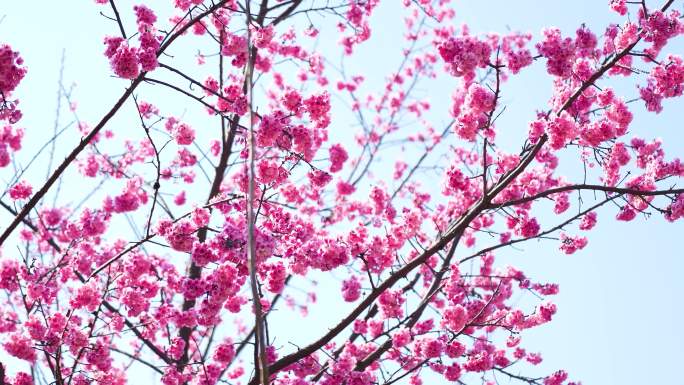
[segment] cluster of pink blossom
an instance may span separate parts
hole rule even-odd
[[[624,143],[618,142],[613,145],[610,151],[610,154],[607,161],[604,166],[604,170],[605,174],[604,181],[608,186],[616,186],[620,178],[620,168],[627,165],[631,158],[627,149]]]
[[[569,77],[572,73],[572,69],[575,57],[575,45],[571,37],[562,38],[560,29],[556,28],[551,28],[543,31],[544,35],[544,40],[536,45],[538,52],[547,59],[547,70],[549,74],[561,77]]]
[[[9,100],[9,98],[26,74],[27,70],[23,65],[23,61],[18,52],[12,50],[10,46],[6,44],[0,44],[0,122],[5,120],[12,124],[18,122],[22,116],[21,111],[17,108],[18,100]]]
[[[676,198],[671,205],[667,208],[668,213],[666,215],[666,219],[673,221],[684,217],[684,194],[678,194]]]
[[[16,88],[24,77],[27,71],[25,67],[23,67],[23,59],[20,57],[18,52],[12,50],[10,46],[6,44],[0,44],[0,93],[3,97],[3,102]]]
[[[181,122],[177,119],[173,117],[166,118],[165,126],[166,130],[173,136],[177,144],[186,146],[192,144],[195,139],[195,130],[185,123]]]
[[[378,301],[379,303],[381,313],[384,318],[390,318],[399,317],[403,315],[403,311],[401,306],[405,301],[405,299],[402,292],[398,290],[388,290],[383,292],[380,296]]]
[[[32,187],[29,183],[25,181],[21,181],[10,188],[9,192],[10,198],[16,200],[21,199],[25,199],[31,196],[32,192]]]
[[[678,10],[673,10],[667,13],[660,10],[651,10],[646,17],[644,13],[645,11],[643,8],[639,10],[639,24],[642,30],[643,41],[652,43],[652,46],[645,49],[644,52],[651,58],[655,58],[665,46],[669,40],[679,35],[684,33],[684,23],[680,22],[681,14]]]
[[[456,76],[463,76],[468,81],[473,79],[478,68],[485,68],[490,62],[490,58],[492,51],[491,46],[486,42],[469,35],[465,34],[462,36],[449,38],[444,42],[439,45],[439,52],[442,58],[450,67],[450,71]]]
[[[561,245],[560,250],[567,254],[572,254],[579,250],[583,249],[586,245],[588,241],[586,237],[574,236],[569,236],[562,232],[560,237]]]
[[[619,14],[623,16],[627,14],[628,10],[627,5],[627,0],[610,0],[610,8]]]
[[[673,55],[669,55],[664,62],[654,67],[649,76],[645,87],[640,88],[640,92],[641,98],[645,101],[647,110],[658,113],[662,111],[662,103],[663,99],[681,96],[684,91],[684,60],[679,56]]]
[[[118,195],[113,198],[109,197],[106,198],[103,205],[104,210],[108,212],[120,213],[134,211],[139,207],[147,203],[148,197],[147,193],[142,188],[143,180],[140,178],[136,178],[128,181],[124,190]]]
[[[340,171],[343,167],[348,158],[348,155],[345,149],[339,144],[336,144],[329,148],[330,160],[331,165],[329,171],[333,173]]]
[[[21,150],[21,141],[24,135],[23,129],[16,129],[9,125],[5,125],[0,132],[0,168],[6,167],[11,161],[10,151],[15,152]]]
[[[530,50],[525,47],[527,43],[532,40],[532,34],[513,33],[505,36],[501,39],[501,52],[505,55],[507,67],[511,74],[515,74],[519,73],[521,69],[532,64],[533,58]]]
[[[369,39],[371,31],[368,21],[368,19],[375,7],[379,4],[379,0],[369,0],[371,1],[359,2],[352,2],[347,12],[347,20],[353,27],[353,34],[344,36],[340,39],[340,43],[342,46],[346,55],[351,55],[355,46]],[[341,33],[346,30],[346,24],[341,22],[336,26]]]
[[[470,141],[474,141],[478,133],[481,129],[489,130],[492,127],[486,127],[489,121],[488,114],[491,114],[496,102],[494,93],[480,85],[473,83],[468,89],[464,103],[460,108],[460,113],[457,118],[457,123],[455,127],[457,135],[463,139]]]
[[[89,311],[94,311],[98,307],[100,303],[100,299],[101,295],[95,283],[88,283],[90,284],[85,284],[76,290],[75,294],[70,300],[70,305],[75,309],[85,308]]]
[[[139,75],[141,71],[148,72],[153,70],[158,67],[157,52],[160,46],[161,36],[157,34],[154,24],[157,19],[153,11],[144,5],[138,5],[133,7],[136,15],[138,30],[139,47],[131,47],[128,40],[124,37],[106,37],[103,42],[106,46],[105,55],[110,61],[111,68],[116,75],[122,78],[129,79],[135,79]]]
[[[33,362],[37,359],[36,351],[30,338],[26,336],[17,333],[13,333],[9,335],[9,339],[2,345],[6,352],[12,356],[25,361]]]
[[[316,122],[318,128],[326,128],[330,123],[330,95],[327,93],[321,93],[323,94],[313,95],[303,101],[303,104],[309,114],[312,121]]]
[[[361,284],[356,276],[353,276],[348,279],[343,281],[342,288],[341,288],[344,300],[348,302],[353,302],[360,298],[361,294]]]
[[[123,140],[121,155],[117,155],[114,130],[99,133],[77,161],[82,174],[120,186],[98,204],[37,206],[18,233],[27,246],[26,264],[4,255],[0,263],[0,333],[3,349],[10,355],[37,365],[59,361],[75,385],[124,383],[126,374],[116,354],[132,349],[129,358],[153,365],[166,385],[244,382],[252,370],[239,354],[250,344],[250,323],[258,302],[268,321],[285,312],[306,314],[320,293],[308,274],[342,274],[336,299],[354,310],[307,349],[290,349],[271,334],[264,348],[275,384],[372,385],[380,380],[381,363],[395,364],[412,385],[422,385],[422,367],[453,383],[474,374],[488,382],[492,372],[516,365],[539,365],[543,358],[523,345],[524,331],[550,322],[558,309],[546,298],[527,309],[514,299],[523,291],[545,298],[559,293],[558,284],[535,281],[514,267],[499,267],[496,249],[533,239],[554,239],[561,253],[572,254],[585,248],[599,215],[572,198],[580,188],[558,174],[560,161],[595,169],[599,186],[619,207],[610,218],[630,222],[662,200],[669,200],[661,211],[669,221],[684,218],[684,194],[658,190],[669,179],[684,176],[684,163],[666,158],[661,142],[624,138],[634,120],[625,97],[601,83],[607,76],[639,76],[631,67],[636,44],[645,41],[653,67],[641,92],[649,110],[660,111],[664,99],[683,95],[684,65],[677,55],[658,62],[656,56],[682,28],[676,12],[641,12],[638,21],[608,26],[602,42],[586,25],[577,29],[573,37],[563,37],[559,28],[546,28],[538,40],[530,33],[471,35],[466,27],[454,36],[454,11],[449,1],[407,0],[405,62],[389,72],[379,93],[367,92],[362,75],[330,77],[333,67],[317,47],[304,44],[319,33],[314,26],[302,33],[276,17],[275,10],[290,18],[302,13],[298,1],[262,9],[246,30],[233,27],[244,15],[236,1],[218,2],[205,10],[199,0],[176,0],[169,35],[162,39],[154,11],[143,5],[134,7],[139,45],[134,48],[124,36],[105,38],[106,54],[116,75],[130,80],[158,67],[157,58],[176,38],[210,42],[215,50],[189,54],[193,71],[169,71],[193,84],[187,92],[213,120],[221,115],[222,130],[193,130],[206,124],[162,114],[153,103],[135,100],[147,138]],[[498,142],[496,119],[504,109],[499,98],[509,79],[538,59],[543,57],[552,82],[550,104],[531,121],[521,152],[505,152]],[[442,130],[432,122],[432,102],[413,93],[420,80],[445,75],[458,77],[449,111],[454,122]],[[369,16],[379,1],[342,3],[344,22],[336,25],[343,54],[371,36]],[[362,129],[355,139],[358,149],[330,141],[340,130],[328,132],[336,112],[332,107],[336,91],[346,98]],[[17,55],[2,46],[0,86],[12,91],[25,72]],[[6,125],[0,135],[0,167],[11,163],[10,150],[19,151],[23,132]],[[245,163],[254,158],[255,222],[246,219],[251,169]],[[21,200],[30,197],[33,188],[24,180],[7,189],[10,199]],[[253,227],[256,297],[250,295],[249,229]],[[549,385],[573,384],[562,369],[534,382]],[[131,219],[136,239],[123,236],[118,220]],[[288,290],[290,278],[311,284],[301,293]],[[433,169],[443,181],[440,192],[425,174]],[[628,1],[611,1],[611,9],[626,15]],[[259,83],[250,102],[246,73]],[[394,166],[376,173],[378,159],[391,159]],[[11,385],[28,385],[31,380],[19,372]],[[248,125],[255,133],[255,149],[248,148]],[[219,54],[220,68],[204,65]],[[294,62],[299,70],[277,72]]]

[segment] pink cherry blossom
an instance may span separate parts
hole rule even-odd
[[[654,215],[679,224],[684,216],[684,163],[667,135],[668,123],[644,117],[637,93],[648,111],[667,114],[684,94],[684,63],[674,45],[684,30],[678,1],[658,5],[616,0],[590,11],[586,20],[563,20],[563,27],[481,30],[481,23],[458,25],[464,4],[446,0],[291,2],[245,2],[188,0],[134,4],[98,0],[96,13],[76,8],[69,14],[84,36],[95,33],[87,19],[104,17],[99,52],[82,52],[85,61],[60,76],[57,116],[39,104],[41,66],[53,68],[43,46],[24,41],[0,43],[0,171],[5,182],[0,247],[0,350],[9,358],[4,383],[26,385],[35,382],[26,367],[46,382],[77,385],[130,383],[150,372],[165,385],[234,383],[288,385],[367,385],[405,381],[413,385],[476,380],[488,385],[508,380],[547,385],[575,385],[566,371],[547,367],[529,329],[550,330],[565,307],[558,283],[528,269],[529,252],[543,252],[548,259],[592,250],[589,244],[600,214],[603,226],[641,226]],[[399,23],[377,24],[390,11]],[[611,25],[595,17],[601,12],[612,15]],[[29,17],[9,7],[11,20]],[[490,22],[502,8],[491,7]],[[526,250],[511,259],[509,250]]]
[[[25,181],[21,181],[10,188],[9,192],[10,198],[16,200],[21,199],[25,199],[31,196],[32,192],[32,186]]]

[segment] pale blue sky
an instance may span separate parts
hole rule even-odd
[[[684,332],[681,328],[684,262],[681,247],[684,222],[668,223],[657,215],[647,220],[640,217],[631,223],[618,223],[611,220],[616,211],[612,207],[599,212],[599,221],[586,249],[571,256],[561,254],[554,243],[526,244],[522,250],[509,250],[499,253],[499,263],[516,265],[536,279],[560,283],[561,292],[555,299],[559,310],[552,323],[525,333],[525,345],[529,350],[544,352],[543,371],[549,372],[562,368],[586,385],[605,384],[682,383],[678,370],[684,351]],[[20,124],[27,129],[26,152],[46,141],[52,133],[55,107],[57,78],[62,50],[66,52],[65,82],[77,82],[76,94],[80,118],[91,123],[109,109],[125,83],[112,77],[103,54],[102,36],[116,33],[115,25],[98,15],[99,8],[87,0],[70,3],[41,0],[28,7],[26,2],[4,2],[0,8],[0,42],[10,43],[25,59],[29,72],[18,92],[25,117]],[[554,1],[532,0],[484,2],[457,0],[457,23],[468,23],[473,33],[514,30],[531,31],[537,36],[543,26],[557,26],[570,35],[582,23],[596,28],[621,19],[608,10],[607,0]],[[519,147],[521,134],[537,108],[543,108],[550,93],[550,77],[543,75],[543,66],[538,65],[506,85],[503,98],[508,107],[499,124],[502,137],[514,148]],[[401,55],[402,36],[394,33],[399,19],[397,2],[385,0],[374,16],[374,28],[371,41],[359,48],[359,55],[370,59],[347,66],[349,73],[362,72],[372,82],[380,83],[387,71],[386,63],[397,63]],[[682,100],[666,101],[664,112],[659,115],[645,112],[640,104],[631,131],[647,138],[661,137],[670,157],[684,154],[684,138],[681,121]],[[304,343],[312,338],[302,330],[322,329],[339,318],[339,310],[330,308],[324,300],[310,311],[318,316],[301,321],[298,336]],[[454,82],[447,81],[440,87],[422,91],[438,106],[449,102]],[[115,131],[132,124],[130,106],[107,126]],[[80,179],[72,179],[64,189],[82,190]],[[79,137],[72,132],[62,144],[67,148]],[[680,54],[684,53],[680,39],[670,49]],[[624,95],[628,98],[637,95],[633,87],[627,87]],[[130,9],[130,1],[119,1],[121,9]],[[67,111],[62,111],[64,122],[71,121]],[[578,170],[567,169],[569,176],[578,176]],[[342,133],[350,128],[333,124]],[[324,299],[325,282],[318,298]],[[176,102],[180,110],[186,107],[182,102]],[[4,183],[7,177],[3,171],[0,182]],[[281,333],[293,333],[290,326]],[[38,167],[38,174],[43,175],[45,170]]]

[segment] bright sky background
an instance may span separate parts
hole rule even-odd
[[[599,211],[598,227],[591,233],[588,248],[569,257],[559,252],[555,243],[529,243],[518,249],[499,253],[498,263],[519,266],[531,277],[560,284],[561,292],[555,299],[559,310],[552,323],[526,332],[524,345],[530,350],[545,353],[541,369],[547,372],[562,368],[585,384],[614,384],[675,383],[684,352],[684,333],[681,327],[684,266],[681,239],[684,234],[684,221],[672,224],[657,216],[626,223],[612,221],[616,209],[610,208]],[[76,82],[75,98],[78,102],[80,118],[91,123],[108,110],[123,89],[124,83],[111,77],[102,46],[102,36],[117,33],[116,25],[97,15],[100,9],[89,0],[75,2],[45,1],[29,5],[25,2],[3,2],[0,12],[0,42],[10,43],[25,59],[29,72],[17,93],[25,116],[20,125],[27,130],[26,151],[41,145],[52,135],[59,70],[62,50],[66,51],[65,84]],[[457,1],[457,23],[469,23],[473,33],[514,30],[529,31],[537,35],[544,26],[559,26],[565,34],[571,34],[583,22],[600,32],[606,24],[620,19],[608,10],[608,0],[546,1],[542,0],[488,1]],[[542,65],[537,66],[506,85],[503,98],[508,107],[498,126],[514,147],[520,147],[521,136],[537,108],[543,108],[551,90],[550,77],[542,74]],[[349,67],[349,73],[362,72],[370,79],[382,79],[390,62],[395,69],[405,44],[396,29],[400,22],[397,0],[384,0],[373,18],[373,38],[359,50],[359,58],[366,54],[369,60]],[[645,112],[641,105],[633,105],[636,118],[631,130],[646,138],[662,138],[669,157],[684,155],[681,112],[684,105],[681,100],[670,100],[660,115]],[[323,301],[309,312],[315,316],[301,322],[298,332],[287,324],[287,332],[304,335],[303,341],[310,340],[304,332],[317,325],[324,327],[339,319],[338,311]],[[452,83],[447,82],[440,88],[431,88],[427,93],[436,106],[450,100]],[[87,189],[80,179],[69,179],[64,191]],[[132,121],[117,117],[108,127],[115,131]],[[681,39],[667,51],[684,52]],[[636,89],[630,88],[625,94],[626,98],[636,97]],[[130,9],[129,1],[119,1],[121,9]],[[72,131],[64,143],[79,139]],[[0,173],[0,183],[6,183],[6,173]],[[577,176],[578,170],[568,170],[569,176]],[[333,129],[348,130],[345,126],[333,125]],[[0,223],[8,219],[3,213]],[[650,6],[660,6],[651,0]]]

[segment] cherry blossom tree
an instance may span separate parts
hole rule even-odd
[[[496,383],[497,376],[516,382],[547,385],[574,384],[564,370],[538,375],[531,370],[543,357],[524,348],[525,331],[551,321],[557,308],[549,299],[560,289],[495,260],[498,251],[534,240],[554,244],[561,255],[585,248],[601,207],[604,221],[631,221],[638,216],[661,215],[671,222],[684,217],[683,163],[665,154],[660,141],[634,135],[633,106],[645,105],[646,113],[657,114],[684,91],[684,60],[667,46],[684,28],[677,2],[611,0],[608,5],[623,21],[594,31],[579,22],[573,32],[550,27],[536,35],[528,32],[482,33],[454,23],[458,5],[448,0],[403,0],[404,31],[393,31],[404,54],[400,63],[387,63],[383,86],[369,89],[364,73],[349,73],[344,64],[367,60],[357,52],[373,33],[388,33],[372,23],[379,0],[179,0],[126,6],[114,0],[98,0],[100,17],[111,26],[111,35],[101,37],[110,75],[117,78],[122,92],[98,121],[80,121],[72,94],[62,84],[59,100],[68,102],[77,125],[68,129],[81,139],[58,160],[57,135],[40,149],[22,148],[23,136],[42,135],[35,127],[22,127],[21,105],[31,102],[30,90],[22,89],[22,80],[31,76],[31,68],[13,48],[11,35],[0,42],[0,174],[8,183],[2,194],[0,301],[0,384],[136,384],[138,372],[149,371],[162,384],[388,385],[398,383]],[[517,127],[499,126],[509,81],[535,66],[542,68],[553,94],[546,105],[528,106],[533,119]],[[338,320],[296,346],[269,321],[283,312],[299,318],[313,301],[324,301],[339,311]],[[434,81],[451,84],[451,95],[429,95],[451,101],[442,109],[417,93],[421,84]],[[68,183],[92,192],[81,203],[60,192]],[[312,281],[343,276],[334,291],[318,291]],[[193,117],[174,109],[168,98],[180,98]],[[118,128],[114,117],[128,114],[131,129]],[[512,298],[524,292],[534,304],[527,309]],[[561,165],[579,170],[581,177],[561,174]],[[44,179],[28,177],[41,166]],[[33,160],[50,153],[48,164]]]

